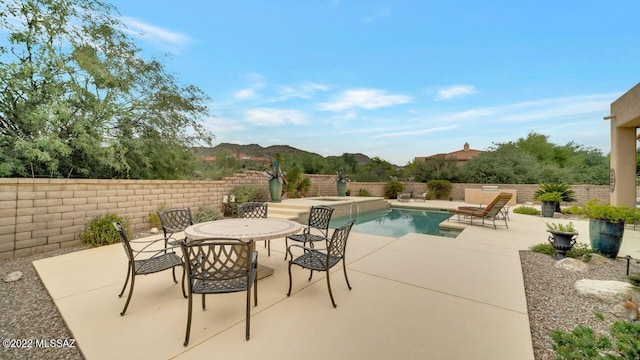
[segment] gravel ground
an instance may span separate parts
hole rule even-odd
[[[609,261],[604,265],[590,268],[588,272],[574,273],[554,268],[555,260],[548,256],[523,250],[520,255],[526,292],[535,360],[553,359],[552,342],[549,336],[552,329],[572,330],[578,324],[584,324],[603,334],[616,319],[610,314],[610,307],[596,300],[581,298],[576,295],[572,285],[579,279],[623,280],[626,268],[626,260]],[[0,260],[0,275],[2,279],[11,272],[20,271],[24,274],[21,280],[8,283],[0,280],[0,298],[2,302],[2,310],[0,314],[0,338],[4,341],[8,339],[24,339],[23,345],[33,345],[33,348],[8,348],[4,347],[0,351],[0,359],[84,359],[78,348],[36,347],[35,339],[58,340],[69,340],[74,338],[71,334],[32,265],[32,261],[83,249],[81,246],[17,259]],[[595,312],[604,314],[604,322],[595,318]],[[634,265],[634,271],[640,271],[640,266]]]

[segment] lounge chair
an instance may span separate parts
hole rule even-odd
[[[485,207],[460,207],[455,210],[449,210],[449,212],[457,215],[460,222],[462,215],[464,219],[468,219],[472,226],[474,218],[481,218],[483,226],[485,219],[490,219],[492,222],[495,230],[497,228],[495,220],[501,218],[498,216],[502,215],[501,219],[505,220],[505,225],[508,229],[507,218],[502,212],[502,211],[513,195],[510,193],[499,193],[494,200]]]

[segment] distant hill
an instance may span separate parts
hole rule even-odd
[[[318,154],[302,150],[286,145],[274,145],[266,147],[263,147],[257,144],[242,145],[226,143],[222,143],[214,147],[198,147],[194,149],[198,155],[205,157],[215,156],[216,154],[224,152],[232,154],[236,154],[238,153],[252,157],[274,158],[277,153],[289,154],[295,157],[303,155],[316,156],[321,158],[325,158]],[[359,153],[354,154],[348,154],[354,156],[358,164],[367,163],[372,159],[366,155]],[[338,157],[342,155],[335,156],[329,156],[328,158]]]

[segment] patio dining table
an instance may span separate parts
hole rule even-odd
[[[255,219],[241,218],[235,219],[226,219],[206,222],[195,224],[186,228],[185,233],[188,240],[193,240],[211,238],[237,238],[245,241],[254,240],[254,246],[256,241],[264,241],[278,238],[282,238],[299,232],[302,228],[302,224],[297,222],[283,219],[261,218]],[[258,280],[273,274],[274,270],[272,268],[258,264]]]

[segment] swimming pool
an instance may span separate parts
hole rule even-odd
[[[412,232],[415,233],[425,234],[455,238],[461,231],[440,228],[439,224],[449,218],[451,214],[443,211],[425,210],[413,210],[393,208],[389,210],[367,212],[349,217],[349,216],[334,218],[331,220],[330,227],[335,228],[344,224],[352,219],[357,220],[352,230],[356,232],[391,237],[400,237]]]

